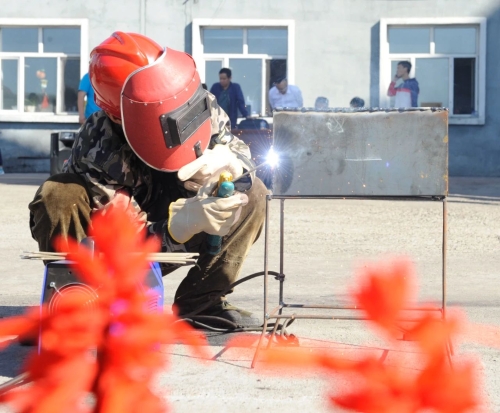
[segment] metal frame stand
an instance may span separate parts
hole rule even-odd
[[[264,289],[263,293],[264,309],[264,322],[263,327],[252,362],[251,367],[254,367],[261,349],[264,337],[268,330],[268,325],[271,319],[276,319],[274,327],[268,339],[267,348],[269,348],[276,337],[278,323],[283,322],[281,332],[283,333],[291,322],[297,319],[353,320],[363,320],[367,318],[352,316],[341,316],[306,314],[284,313],[289,309],[314,309],[337,310],[358,310],[353,307],[290,303],[284,303],[284,283],[286,278],[284,272],[284,203],[286,199],[360,199],[385,200],[441,201],[443,206],[442,227],[442,294],[440,307],[410,308],[405,310],[426,311],[439,311],[444,320],[446,312],[446,270],[447,242],[447,201],[445,196],[413,197],[347,197],[343,196],[319,197],[306,197],[274,196],[270,194],[266,196],[264,264]],[[270,202],[273,198],[280,199],[280,232],[279,275],[269,270],[269,234]],[[279,281],[279,304],[269,312],[268,301],[269,276],[273,274],[275,279]],[[452,343],[448,342],[446,350],[450,364],[453,353]],[[412,321],[412,319],[403,319],[400,321]]]

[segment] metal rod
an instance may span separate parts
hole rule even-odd
[[[243,173],[234,179],[233,178],[233,182],[235,182],[244,177],[255,171],[268,164],[268,161],[266,161],[248,170],[244,173]]]
[[[442,315],[443,321],[446,317],[446,313],[447,287],[446,281],[447,265],[447,198],[443,198],[443,231],[442,254]],[[448,356],[448,360],[451,368],[453,368],[452,359],[454,353],[453,348],[453,344],[451,338],[447,339],[446,351]]]
[[[301,315],[295,314],[281,314],[277,315],[268,317],[271,319],[313,319],[336,320],[368,320],[368,317],[345,316],[339,316],[321,315],[305,314]],[[411,321],[409,320],[402,320],[405,321]]]
[[[147,258],[149,261],[162,262],[177,264],[196,264],[199,254],[197,253],[154,253],[148,255]],[[62,252],[63,253],[51,252],[47,252],[42,251],[38,252],[26,252],[21,255],[21,259],[46,260],[62,260],[67,258],[68,253]]]
[[[342,310],[359,311],[360,309],[359,307],[341,306],[330,305],[300,304],[296,304],[293,303],[289,304],[282,304],[275,308],[304,308],[317,309],[338,310]],[[421,307],[412,307],[404,308],[400,311],[431,311],[442,312],[442,309],[439,307],[433,307],[423,306]]]
[[[447,262],[447,201],[445,197],[443,200],[443,228],[442,251],[442,303],[443,319],[446,315],[446,275],[447,266],[446,268]]]
[[[258,341],[256,349],[254,356],[252,360],[251,367],[253,369],[256,363],[256,362],[264,336],[267,330],[267,325],[269,317],[267,310],[268,279],[269,272],[268,267],[268,260],[269,238],[269,224],[270,220],[269,217],[270,211],[269,204],[271,199],[271,195],[267,194],[266,197],[265,220],[264,237],[264,285],[263,298],[264,318],[263,329]]]
[[[273,340],[276,335],[276,333],[279,323],[281,319],[279,318],[277,318],[273,329],[268,341],[266,348],[267,351],[271,346]]]
[[[311,319],[334,320],[365,320],[369,321],[371,319],[367,317],[355,316],[340,316],[320,314],[299,314],[293,313],[295,314],[282,314],[270,315],[268,319]],[[417,322],[420,320],[413,318],[401,317],[396,320],[402,322]]]
[[[433,195],[425,196],[374,196],[366,195],[368,196],[352,195],[343,195],[343,194],[323,196],[313,195],[285,195],[273,194],[273,198],[278,199],[322,199],[363,200],[377,200],[400,201],[443,201],[444,196],[431,196]]]
[[[270,227],[269,229],[270,221],[270,205],[271,197],[268,193],[266,196],[266,205],[265,228],[265,239],[264,262],[264,319],[267,319],[268,315],[268,307],[267,309],[268,301],[267,303],[268,297],[268,292],[269,270],[269,237]]]
[[[31,377],[30,377],[29,373],[25,372],[24,372],[10,380],[1,384],[0,387],[0,395],[2,395],[6,393],[15,388],[28,383],[32,381]]]
[[[279,305],[283,304],[284,300],[284,206],[285,200],[281,198],[280,203],[280,272],[279,270],[281,276],[279,282]]]

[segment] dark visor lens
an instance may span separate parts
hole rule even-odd
[[[200,86],[194,96],[182,107],[174,111],[160,115],[160,121],[167,148],[172,148],[181,145],[190,138],[205,121],[210,118],[210,114],[208,97],[206,91]]]

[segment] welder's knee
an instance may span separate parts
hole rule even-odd
[[[256,178],[250,190],[246,192],[248,199],[248,204],[244,208],[242,215],[248,215],[255,219],[264,221],[266,197],[269,193],[269,191],[260,179]]]

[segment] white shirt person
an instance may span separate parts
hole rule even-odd
[[[287,78],[280,78],[275,82],[273,87],[269,91],[269,102],[272,110],[278,107],[296,108],[303,107],[303,101],[302,94],[299,88],[293,85],[288,85]]]

